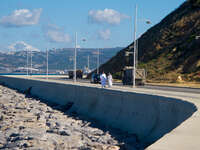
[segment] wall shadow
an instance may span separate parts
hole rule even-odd
[[[189,118],[198,110],[196,106],[192,103],[179,99],[167,97],[158,96],[158,100],[159,102],[155,109],[157,109],[157,116],[155,116],[156,118],[154,125],[150,131],[147,135],[147,136],[142,139],[141,140],[140,147],[146,148],[161,138],[166,134],[170,133],[171,131],[179,126],[185,121]]]

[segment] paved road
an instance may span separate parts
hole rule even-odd
[[[182,87],[178,87],[166,86],[162,86],[150,85],[146,85],[142,87],[139,88],[152,89],[156,90],[154,89],[169,91],[183,92],[186,93],[193,93],[200,94],[200,88],[196,88]]]
[[[144,89],[142,88],[147,89],[159,90],[170,91],[179,92],[190,93],[199,94],[200,92],[200,88],[194,88],[186,87],[182,87],[166,86],[162,86],[147,84],[149,85],[141,86],[136,86],[139,88]],[[122,83],[114,82],[113,85],[125,87],[131,87],[131,85],[123,85]],[[73,81],[72,79],[64,78],[55,78],[55,77],[53,78],[49,77],[49,79],[62,80],[69,81]],[[77,82],[86,83],[90,83],[90,80],[86,79],[77,79]]]

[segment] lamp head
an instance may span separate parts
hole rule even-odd
[[[151,21],[150,20],[146,20],[147,25],[148,24],[151,24]]]

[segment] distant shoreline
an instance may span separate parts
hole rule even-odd
[[[26,75],[28,74],[26,73],[0,73],[0,75]],[[46,75],[46,73],[34,73],[30,74],[30,72],[28,75]],[[61,74],[51,73],[47,74],[50,75],[64,75],[66,74]]]

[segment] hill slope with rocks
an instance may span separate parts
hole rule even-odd
[[[138,51],[139,51],[138,55],[139,61],[138,68],[145,68],[147,72],[147,79],[153,81],[176,82],[178,77],[180,76],[182,80],[189,81],[200,81],[200,0],[188,0],[175,10],[165,17],[162,21],[151,28],[138,39]],[[133,55],[125,56],[126,51],[133,51],[133,43],[124,49],[117,53],[117,55],[112,58],[106,63],[101,66],[100,71],[104,70],[106,72],[112,72],[116,77],[120,78],[122,69],[126,66],[133,66]]]

